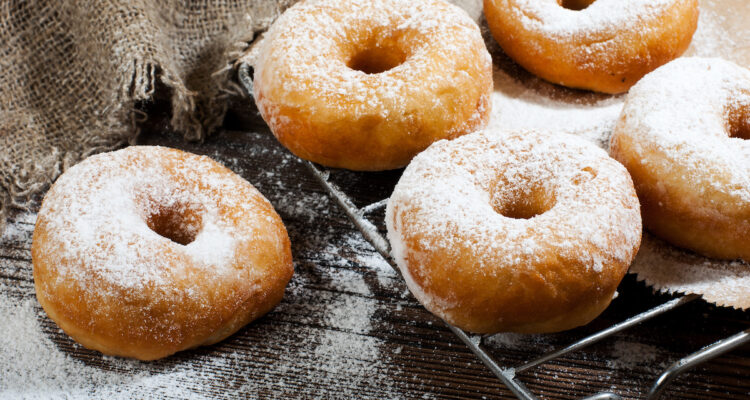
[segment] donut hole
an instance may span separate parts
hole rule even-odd
[[[162,205],[154,207],[146,218],[146,223],[150,229],[161,236],[181,245],[187,245],[193,242],[203,226],[202,215],[198,206],[188,203],[177,202],[166,206]]]
[[[728,127],[730,137],[738,138],[748,140],[750,140],[750,104],[743,107],[739,106],[734,109],[730,109],[728,113]]]
[[[370,74],[376,74],[384,72],[403,64],[408,55],[399,47],[388,43],[374,43],[354,52],[347,63],[348,68]]]
[[[494,210],[498,213],[506,217],[516,219],[530,219],[543,214],[553,208],[555,204],[555,197],[540,185],[535,185],[523,190],[518,190],[502,193],[496,192],[492,199],[492,205]]]
[[[597,0],[558,0],[558,4],[567,9],[578,11],[585,9]]]

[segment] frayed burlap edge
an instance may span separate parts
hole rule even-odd
[[[137,102],[151,100],[154,96],[157,79],[172,91],[171,102],[172,115],[170,126],[177,131],[182,132],[186,140],[198,141],[202,140],[220,125],[227,110],[229,97],[242,94],[238,87],[228,80],[232,72],[233,57],[238,57],[237,52],[228,53],[227,66],[216,72],[211,77],[220,94],[208,100],[203,111],[198,109],[198,93],[189,90],[181,80],[176,78],[174,74],[157,63],[136,59],[132,60],[132,79],[121,87],[121,96],[129,98],[121,104],[125,114],[120,128],[110,127],[112,133],[105,136],[88,136],[86,145],[87,150],[80,153],[70,152],[64,153],[53,147],[50,153],[44,157],[26,161],[20,165],[15,166],[15,171],[0,182],[0,235],[4,230],[8,219],[13,212],[24,212],[33,211],[40,200],[39,195],[46,191],[59,175],[73,165],[91,155],[116,149],[134,143],[140,132],[139,126],[148,116],[134,106]],[[23,126],[28,130],[34,124],[26,122]],[[247,42],[236,46],[248,47]],[[114,114],[123,114],[115,110]]]
[[[140,133],[139,126],[148,116],[135,107],[138,102],[153,100],[158,81],[171,91],[170,102],[172,114],[170,125],[177,132],[182,132],[186,140],[201,141],[222,124],[231,97],[244,95],[242,89],[231,79],[238,60],[254,39],[255,33],[266,29],[284,9],[293,4],[295,0],[280,0],[276,2],[255,3],[256,19],[248,23],[252,26],[249,37],[228,44],[221,56],[220,68],[208,76],[201,87],[208,88],[207,93],[200,93],[190,90],[170,61],[162,62],[155,60],[158,56],[153,54],[149,57],[137,55],[120,63],[125,67],[119,79],[118,102],[112,110],[107,110],[106,121],[91,129],[104,128],[95,134],[85,134],[80,147],[83,151],[63,151],[52,145],[49,152],[15,164],[6,162],[12,169],[11,173],[0,176],[0,234],[4,231],[7,219],[15,212],[35,211],[42,194],[61,173],[71,166],[92,154],[108,151],[134,143]],[[26,120],[9,124],[19,129],[32,130],[36,128],[33,121]],[[21,114],[23,119],[34,113]],[[4,118],[7,128],[9,118]],[[0,152],[0,157],[6,156]]]

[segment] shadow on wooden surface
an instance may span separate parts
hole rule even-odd
[[[293,247],[295,274],[279,307],[217,345],[186,351],[163,360],[149,363],[107,357],[79,346],[57,328],[40,309],[34,295],[30,250],[35,214],[16,215],[0,241],[0,316],[7,319],[0,323],[0,360],[12,360],[0,380],[0,393],[42,396],[193,398],[267,398],[509,398],[513,397],[443,324],[414,300],[401,280],[360,235],[296,157],[279,145],[258,115],[250,99],[236,103],[225,121],[225,128],[202,143],[187,143],[168,129],[163,105],[143,104],[153,112],[138,143],[169,146],[212,157],[248,180],[270,200],[287,225]],[[698,300],[595,345],[520,374],[527,386],[541,398],[575,399],[607,389],[628,398],[641,398],[658,374],[673,361],[712,342],[750,327],[747,313],[715,307]],[[653,292],[630,276],[620,286],[618,296],[604,314],[587,326],[559,334],[541,335],[498,334],[480,339],[503,366],[516,366],[670,299]],[[665,397],[681,399],[737,399],[750,397],[750,348],[744,347],[686,373],[670,386]],[[499,71],[515,77],[527,88],[552,100],[577,106],[607,101],[609,96],[561,88],[538,80],[514,64],[487,40]],[[352,196],[359,207],[388,196],[401,170],[378,173],[335,172],[330,179]]]

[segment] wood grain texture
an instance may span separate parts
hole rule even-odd
[[[51,344],[50,355],[61,356],[72,369],[58,375],[86,383],[83,391],[76,391],[49,376],[61,372],[33,373],[0,381],[0,399],[31,396],[39,398],[335,398],[382,399],[440,398],[445,399],[505,399],[513,396],[439,320],[426,311],[412,298],[402,281],[366,243],[334,202],[330,200],[301,163],[278,144],[249,101],[236,104],[222,131],[202,143],[187,143],[167,129],[164,98],[143,106],[151,115],[138,142],[142,144],[159,144],[208,155],[243,176],[269,198],[286,223],[293,245],[295,274],[279,307],[218,345],[187,351],[157,362],[144,363],[106,357],[77,345],[50,321],[35,301],[30,250],[35,215],[16,215],[0,241],[0,297],[28,307],[32,334]],[[710,343],[750,327],[749,314],[696,301],[589,347],[518,375],[542,399],[575,399],[607,389],[628,398],[642,398],[657,375],[673,361]],[[627,276],[611,306],[591,324],[565,333],[545,335],[504,334],[480,338],[482,343],[503,366],[516,366],[670,299],[659,295]],[[665,399],[750,399],[750,347],[745,346],[681,375],[665,392]],[[528,90],[581,108],[607,98],[603,95],[547,85],[512,63],[484,31],[494,64]],[[362,206],[387,197],[401,172],[359,173],[336,171],[331,178]],[[701,1],[705,16],[720,20],[729,36],[745,37],[745,0]],[[7,369],[22,350],[5,347],[2,338],[13,335],[18,321],[0,320],[0,368]],[[725,40],[718,48],[724,57],[743,61],[750,48],[741,41]],[[93,375],[103,375],[111,390],[98,390]],[[47,368],[47,360],[39,359],[37,364],[21,365],[27,368]],[[41,381],[25,381],[28,376],[48,378],[46,388]]]
[[[136,370],[154,375],[176,370],[182,371],[166,390],[157,392],[128,389],[133,396],[162,398],[183,397],[234,398],[238,396],[258,398],[477,398],[512,398],[510,393],[439,320],[423,309],[411,296],[398,275],[389,270],[299,162],[278,144],[253,112],[227,119],[228,128],[201,144],[187,144],[155,122],[141,138],[141,143],[171,146],[210,156],[242,175],[270,199],[288,226],[295,259],[295,275],[281,304],[269,314],[218,345],[187,351],[157,362],[135,363],[105,357],[76,345],[41,313],[37,319],[40,330],[64,353],[86,366],[128,377]],[[554,399],[576,399],[605,389],[630,398],[640,398],[659,372],[679,357],[749,326],[747,313],[718,308],[697,301],[595,345],[520,374],[521,379],[540,397]],[[625,280],[610,308],[590,325],[564,333],[547,335],[499,335],[482,338],[482,342],[504,367],[520,364],[669,299],[655,294],[631,277]],[[744,347],[684,374],[670,387],[666,397],[681,399],[736,399],[750,397],[750,349]],[[11,224],[14,228],[0,240],[0,289],[17,300],[34,300],[30,247],[34,215],[19,215]],[[352,195],[360,206],[386,197],[401,172],[358,173],[339,171],[331,179]]]

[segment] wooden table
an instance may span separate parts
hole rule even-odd
[[[170,146],[209,156],[228,166],[256,186],[274,205],[290,231],[296,272],[279,307],[218,345],[187,351],[160,361],[144,363],[106,357],[78,346],[42,314],[37,320],[42,334],[78,365],[123,377],[168,375],[168,384],[156,388],[145,379],[143,385],[122,385],[123,397],[296,398],[513,398],[510,393],[443,324],[412,298],[399,276],[373,250],[299,160],[277,143],[249,102],[227,118],[226,128],[201,144],[184,142],[179,136],[165,132],[165,122],[152,123],[138,141],[143,144]],[[640,398],[659,373],[671,362],[714,341],[750,327],[747,313],[715,307],[698,300],[600,343],[520,374],[522,379],[539,397],[561,399],[578,398],[608,389],[627,398]],[[599,319],[584,327],[560,334],[541,335],[505,334],[479,338],[503,366],[516,366],[669,299],[627,277],[619,289],[619,296]],[[665,397],[685,399],[750,398],[750,348],[744,347],[684,374],[671,386]],[[11,223],[12,234],[6,234],[0,242],[0,290],[13,299],[33,301],[33,283],[29,249],[34,215],[19,215]],[[387,197],[401,172],[362,173],[335,172],[331,179],[354,197],[359,206]],[[4,386],[13,386],[13,382],[0,382],[0,395]],[[0,362],[8,350],[0,348]],[[103,395],[95,390],[90,395],[94,397]]]
[[[366,241],[301,162],[277,143],[249,100],[235,104],[222,130],[201,144],[187,143],[167,129],[166,100],[159,99],[154,103],[141,105],[151,116],[138,143],[170,146],[212,157],[250,181],[273,203],[290,231],[296,272],[279,307],[218,345],[186,351],[160,361],[145,363],[106,357],[77,345],[44,315],[34,296],[30,250],[35,214],[15,215],[0,242],[0,366],[0,398],[19,396],[105,398],[342,398],[373,399],[396,398],[513,398],[511,394],[446,326],[414,300],[399,277]],[[750,327],[748,313],[712,306],[698,300],[591,346],[517,375],[533,392],[542,398],[573,399],[608,390],[628,398],[642,398],[655,378],[672,362],[715,341]],[[600,317],[587,326],[560,334],[540,335],[503,334],[476,338],[504,367],[513,367],[566,345],[670,299],[651,290],[628,275],[619,289],[619,296]],[[750,348],[745,346],[683,374],[669,388],[664,398],[691,399],[750,398]],[[388,197],[401,172],[363,173],[336,171],[330,177],[361,206]],[[506,58],[488,36],[486,42],[496,64],[528,87],[551,98],[570,97],[573,103],[586,104],[603,99],[601,95],[566,90],[542,83]],[[746,38],[745,0],[701,1],[702,15],[727,29],[718,33]],[[741,41],[726,40],[722,46],[708,48],[741,60],[748,54]],[[713,45],[706,37],[695,43]]]

